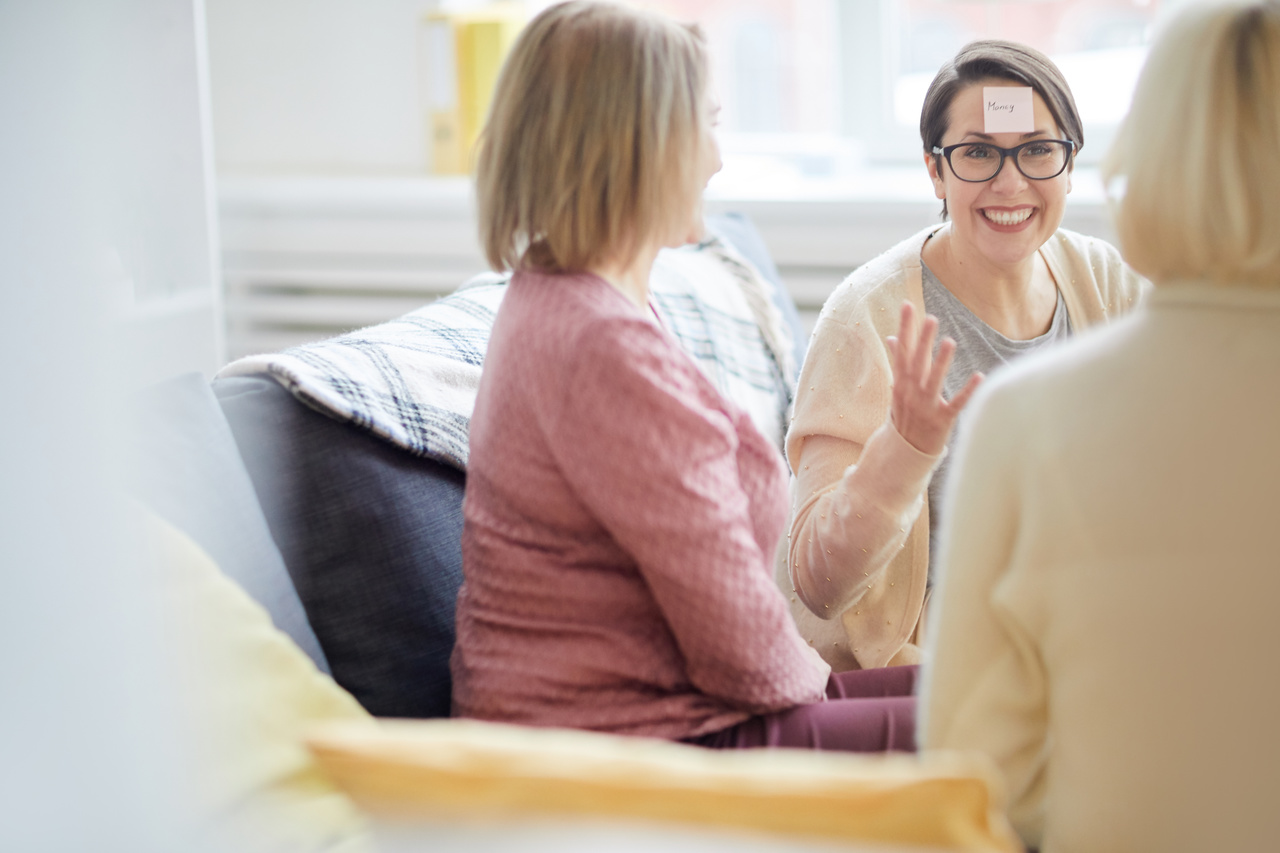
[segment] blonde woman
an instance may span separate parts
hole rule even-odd
[[[1046,56],[1027,46],[1005,41],[979,41],[966,46],[937,73],[926,95],[920,122],[925,163],[947,222],[922,230],[855,271],[829,298],[818,320],[802,372],[786,448],[795,479],[789,547],[777,581],[790,596],[797,625],[837,670],[918,664],[938,528],[952,427],[980,376],[1132,308],[1142,284],[1109,244],[1061,228],[1076,153],[1084,146],[1082,125],[1067,80]],[[911,347],[920,375],[937,381],[911,382],[894,360],[893,342],[900,325],[904,339],[942,337],[938,365],[929,365],[930,346]],[[1006,130],[989,123],[991,100],[1016,108],[1017,119]]]
[[[454,712],[461,716],[685,740],[713,747],[782,746],[853,750],[912,749],[914,742],[914,672],[839,680],[796,630],[769,566],[786,520],[786,472],[780,456],[744,413],[722,398],[659,322],[648,301],[649,272],[660,247],[681,245],[700,230],[700,193],[719,165],[703,41],[697,31],[658,16],[608,4],[571,2],[546,9],[522,33],[501,75],[478,159],[477,186],[483,245],[494,268],[516,270],[492,332],[471,427],[463,538],[464,580],[457,607],[457,643],[452,660]]]
[[[1012,368],[980,393],[957,455],[924,689],[923,741],[926,746],[981,750],[992,756],[1008,781],[1014,822],[1027,842],[1049,852],[1272,850],[1280,827],[1274,803],[1280,787],[1280,688],[1270,656],[1280,645],[1280,570],[1275,537],[1280,458],[1280,4],[1273,0],[1228,0],[1186,8],[1155,41],[1107,167],[1123,255],[1156,286],[1137,316],[1095,336]]]

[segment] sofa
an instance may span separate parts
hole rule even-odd
[[[657,745],[641,753],[609,736],[535,735],[535,740],[450,721],[449,659],[454,639],[454,605],[460,582],[465,443],[439,452],[379,429],[370,419],[327,405],[272,368],[271,358],[225,371],[211,382],[197,375],[179,376],[142,393],[137,402],[132,492],[163,523],[189,539],[201,565],[214,567],[252,600],[294,657],[286,676],[303,686],[261,701],[278,705],[309,694],[312,707],[340,708],[338,728],[306,738],[304,725],[327,719],[330,712],[289,713],[287,727],[271,720],[259,726],[292,739],[274,769],[259,769],[251,788],[315,773],[312,755],[371,814],[387,803],[397,816],[414,802],[489,815],[516,807],[540,813],[597,815],[618,810],[634,819],[676,812],[682,821],[701,814],[716,822],[784,830],[804,815],[835,814],[835,823],[804,819],[830,837],[851,831],[859,838],[954,842],[963,849],[1015,849],[999,811],[999,793],[981,764],[946,760],[929,768],[842,763],[852,757],[811,757],[822,766],[761,764],[758,758],[718,757],[689,763],[693,746]],[[708,223],[732,265],[746,263],[771,304],[752,308],[773,318],[772,384],[751,402],[781,431],[806,339],[796,311],[758,234],[745,217],[725,214]],[[714,306],[686,332],[685,344],[707,359],[725,308]],[[458,761],[471,762],[492,781],[494,768],[508,768],[495,801],[475,774],[459,776]],[[348,849],[304,834],[283,847]],[[484,336],[469,341],[469,362],[482,358]],[[419,722],[389,724],[368,728],[374,718],[406,718]],[[690,302],[680,293],[668,311],[684,312]],[[257,666],[252,653],[230,668]],[[272,671],[260,675],[260,684],[283,678]],[[361,400],[365,389],[347,387],[349,398]],[[628,781],[618,782],[617,767],[630,767]],[[831,778],[849,782],[835,795]],[[940,780],[958,793],[939,795]]]

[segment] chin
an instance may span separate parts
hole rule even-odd
[[[999,264],[1010,265],[1020,263],[1033,255],[1048,240],[1048,236],[1038,233],[1024,233],[1014,234],[986,234],[978,242],[977,246],[988,259]]]

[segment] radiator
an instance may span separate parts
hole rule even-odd
[[[392,319],[450,292],[473,275],[486,269],[475,232],[474,209],[467,180],[326,180],[274,179],[228,182],[220,189],[220,216],[227,350],[230,358],[282,349]]]
[[[475,274],[487,269],[478,242],[471,186],[467,178],[342,179],[244,178],[221,181],[219,201],[227,349],[230,358],[277,350],[391,319],[447,294]],[[821,200],[769,199],[708,199],[708,212],[739,211],[748,215],[760,231],[801,314],[802,321],[810,330],[825,299],[851,270],[937,218],[937,201],[929,198],[868,198]],[[1066,226],[1110,239],[1110,227],[1100,193],[1068,206]]]

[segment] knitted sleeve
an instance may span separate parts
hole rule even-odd
[[[887,420],[892,394],[892,373],[883,337],[895,333],[901,299],[896,290],[859,291],[851,280],[834,294],[818,323],[802,372],[786,448],[795,478],[787,569],[794,592],[810,613],[822,619],[841,619],[852,654],[862,668],[884,666],[903,646],[916,628],[925,591],[928,539],[927,523],[922,522],[928,484],[940,456],[925,455],[904,440]]]

